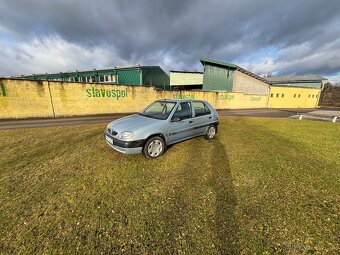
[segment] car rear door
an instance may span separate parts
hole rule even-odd
[[[189,138],[193,136],[194,136],[193,121],[193,115],[192,106],[191,102],[180,102],[175,111],[169,124],[168,133],[167,131],[168,143],[170,144],[178,142]],[[177,120],[175,119],[178,118]]]
[[[198,101],[193,101],[193,106],[195,117],[194,115],[193,123],[194,125],[193,126],[195,135],[201,135],[205,134],[207,128],[213,120],[212,119],[212,114],[209,108],[204,102]]]

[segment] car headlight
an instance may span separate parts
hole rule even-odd
[[[126,139],[129,139],[133,137],[134,133],[130,131],[123,131],[125,132],[121,132],[117,137],[119,139],[124,139],[122,140]]]

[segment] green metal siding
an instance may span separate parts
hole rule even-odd
[[[77,82],[79,77],[95,77],[95,82],[99,82],[99,76],[104,75],[116,75],[116,79],[117,79],[115,83],[125,85],[140,85],[141,83],[140,76],[141,68],[137,68],[127,69],[119,69],[97,70],[85,71],[66,73],[45,74],[39,75],[31,75],[19,77],[21,78],[37,80],[45,80],[62,79],[75,78]]]
[[[93,77],[94,82],[99,82],[99,76],[106,75],[115,75],[117,81],[113,82],[108,82],[112,84],[131,85],[148,85],[160,88],[166,89],[170,89],[170,80],[169,75],[164,72],[160,67],[156,66],[135,66],[137,67],[120,68],[116,68],[101,70],[80,71],[72,72],[59,73],[22,76],[20,78],[30,79],[37,80],[55,80],[68,81],[69,78],[74,78],[74,81],[79,82],[85,82],[84,79],[79,79],[79,77]]]
[[[117,84],[126,85],[139,85],[141,84],[140,79],[140,74],[141,70],[140,68],[137,68],[133,69],[118,69],[116,70],[117,76]]]
[[[142,84],[144,85],[148,85],[164,89],[170,89],[170,80],[169,75],[164,72],[161,68],[157,67],[149,67],[147,68],[143,68],[142,71]]]
[[[231,68],[213,65],[211,65],[207,63],[206,62],[204,67],[203,82],[203,90],[206,91],[223,91],[232,92],[233,82],[233,71]]]

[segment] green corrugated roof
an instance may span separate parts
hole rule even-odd
[[[201,58],[200,60],[203,65],[205,64],[203,63],[209,63],[217,65],[222,66],[233,68],[234,68],[238,67],[236,65],[224,62],[222,62],[206,58]]]
[[[56,73],[42,73],[25,75],[17,76],[15,77],[22,78],[27,76],[31,76],[50,75],[66,75],[71,74],[88,73],[99,72],[103,71],[122,70],[144,69],[154,68],[158,68],[162,69],[158,66],[154,66],[138,65],[132,65],[130,66],[117,66],[105,68],[96,69],[88,70],[84,70],[68,71]]]

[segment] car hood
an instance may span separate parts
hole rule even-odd
[[[125,131],[135,131],[140,128],[143,128],[147,126],[151,126],[160,123],[161,120],[151,118],[143,116],[136,114],[118,119],[112,122],[108,125],[108,128],[110,128],[118,133]]]

